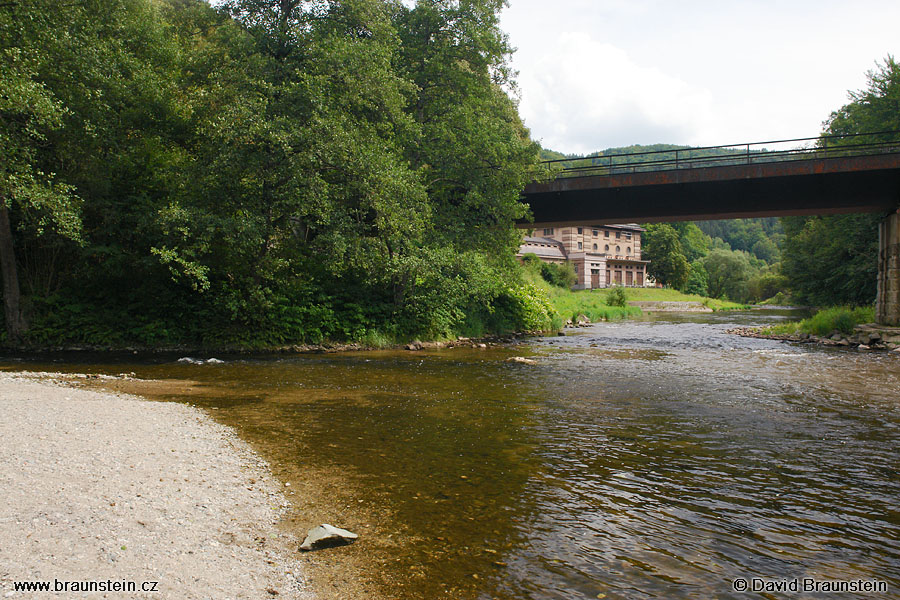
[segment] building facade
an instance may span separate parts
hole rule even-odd
[[[635,224],[586,227],[577,226],[534,229],[532,234],[525,237],[517,255],[520,259],[526,254],[535,254],[542,262],[560,263],[569,262],[573,264],[577,277],[574,289],[591,289],[621,285],[629,287],[642,287],[655,285],[646,276],[647,261],[641,259],[641,234],[644,230]]]

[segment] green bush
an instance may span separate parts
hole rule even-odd
[[[606,293],[606,304],[610,306],[621,307],[627,306],[627,296],[624,287],[620,286],[615,286]]]
[[[514,331],[518,330],[533,331],[548,331],[561,325],[561,319],[544,294],[534,286],[526,283],[507,288],[494,302],[494,313],[491,325],[495,331]]]
[[[569,289],[576,283],[577,277],[572,264],[568,262],[562,264],[546,263],[542,263],[540,267],[541,276],[549,283],[558,287]]]
[[[522,256],[522,260],[523,264],[526,268],[535,268],[539,270],[542,263],[537,255],[533,253],[527,253]]]

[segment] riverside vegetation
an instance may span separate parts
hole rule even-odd
[[[556,330],[566,322],[577,322],[581,314],[593,322],[625,319],[641,315],[640,307],[628,305],[632,301],[675,302],[701,304],[715,311],[747,309],[748,305],[696,295],[686,294],[675,289],[653,288],[628,288],[617,286],[603,290],[570,290],[576,277],[571,264],[550,264],[540,262],[536,255],[526,254],[523,260],[526,281],[547,298],[552,309],[551,323]]]
[[[875,320],[874,308],[870,307],[858,307],[845,306],[841,307],[832,307],[818,311],[810,317],[801,321],[774,325],[763,328],[759,331],[760,334],[774,336],[793,335],[801,333],[818,336],[829,336],[836,333],[848,335],[853,333],[855,327],[861,324],[870,323]]]
[[[228,0],[212,6],[204,0],[89,0],[61,4],[52,0],[26,0],[0,4],[0,130],[5,160],[0,170],[0,236],[6,344],[179,345],[255,348],[330,340],[358,340],[381,343],[418,337],[435,339],[508,330],[549,329],[549,306],[525,281],[513,257],[520,238],[513,222],[527,213],[518,193],[532,176],[539,152],[517,114],[507,38],[497,25],[503,0],[397,2],[384,0]]]
[[[6,345],[189,346],[249,349],[350,340],[370,345],[553,328],[571,311],[615,319],[629,312],[590,295],[547,289],[513,259],[521,237],[513,223],[528,215],[518,193],[538,172],[541,152],[518,117],[508,41],[497,20],[505,0],[420,0],[413,5],[395,0],[226,0],[92,0],[60,4],[51,0],[24,0],[0,3],[0,132],[5,160],[0,169],[0,268],[3,280],[3,341]],[[866,305],[874,298],[875,217],[845,216],[647,226],[644,251],[650,276],[682,292],[745,303],[787,293],[798,303]],[[899,130],[900,69],[891,56],[869,75],[869,86],[829,118],[825,133]]]

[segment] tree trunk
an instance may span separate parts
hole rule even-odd
[[[9,213],[5,200],[0,196],[0,272],[2,270],[4,310],[6,327],[9,343],[17,343],[27,328],[21,312],[20,293],[14,249],[12,231],[9,219]]]

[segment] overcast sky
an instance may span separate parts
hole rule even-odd
[[[655,143],[713,145],[817,136],[829,114],[847,102],[847,91],[866,87],[865,73],[888,54],[900,57],[900,1],[851,0],[677,0],[509,0],[511,6],[502,13],[502,25],[516,51],[512,63],[519,72],[520,112],[535,138],[545,147],[568,153],[582,153],[618,146]]]

